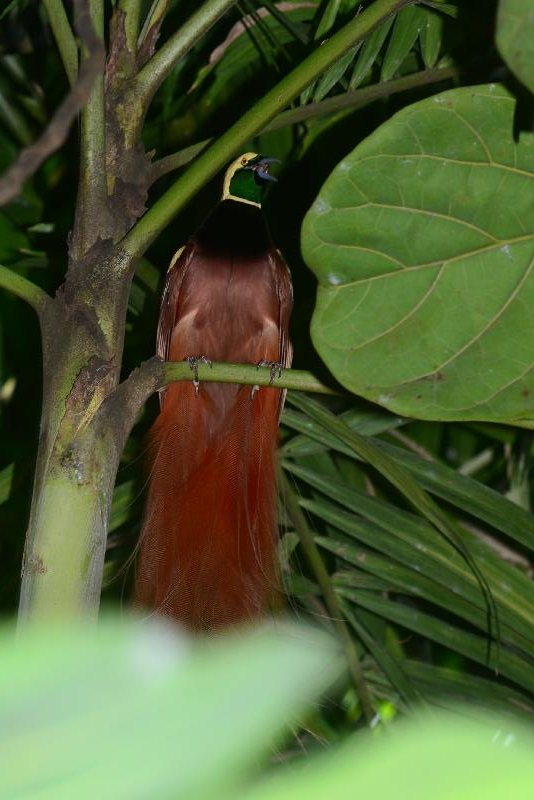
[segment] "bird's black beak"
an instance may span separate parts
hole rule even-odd
[[[276,163],[280,163],[280,160],[276,158],[262,157],[261,159],[249,168],[253,169],[261,179],[272,182],[277,182],[277,178],[276,178],[269,173],[269,168],[271,164]]]

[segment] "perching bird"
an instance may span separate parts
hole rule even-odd
[[[275,454],[284,392],[278,389],[211,383],[182,382],[169,385],[160,395],[161,411],[149,434],[150,474],[135,582],[135,603],[176,619],[193,631],[208,631],[258,617],[267,610],[278,590],[276,555],[277,539]],[[211,361],[258,364],[262,361],[289,367],[293,355],[288,330],[293,300],[290,272],[271,239],[260,204],[265,182],[275,179],[269,174],[270,159],[248,152],[232,162],[226,173],[221,201],[186,246],[177,252],[170,266],[162,299],[157,336],[157,353],[163,359],[173,361],[202,357]]]

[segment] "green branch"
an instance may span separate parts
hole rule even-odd
[[[125,30],[127,46],[131,53],[135,54],[137,50],[137,43],[139,32],[141,12],[142,0],[120,0],[119,7],[125,14]]]
[[[148,38],[152,38],[153,31],[159,32],[161,25],[168,10],[169,0],[153,0],[151,7],[149,10],[138,38],[138,49],[140,50],[146,43]]]
[[[78,51],[75,38],[62,2],[62,0],[43,0],[43,4],[45,8],[48,18],[67,76],[71,88],[75,83],[78,71]]]
[[[139,105],[145,110],[151,98],[175,65],[208,30],[214,25],[225,12],[235,4],[236,0],[209,0],[197,11],[188,20],[154,55],[143,68],[135,80],[134,89],[136,95],[140,101]]]
[[[371,86],[344,93],[318,102],[281,112],[262,129],[261,133],[271,132],[313,119],[342,111],[356,110],[378,99],[406,91],[458,77],[460,73],[459,67],[449,66],[441,68],[420,71],[412,75],[375,84]],[[214,140],[206,139],[156,161],[152,168],[156,179],[190,162]]]
[[[103,169],[105,146],[104,132],[105,128],[104,89],[103,73],[96,81],[88,101],[82,113],[82,157],[84,165],[84,171],[90,184],[98,184],[105,187],[105,173]],[[90,6],[90,18],[97,36],[99,40],[104,40],[104,5],[103,0],[89,0]]]
[[[79,189],[73,240],[73,249],[77,257],[81,257],[94,241],[97,221],[101,228],[98,232],[103,239],[106,233],[100,220],[107,203],[107,192],[105,150],[105,112],[104,75],[102,70],[94,82],[88,101],[82,111],[81,122],[80,171]],[[90,23],[93,27],[92,38],[101,43],[104,39],[104,0],[89,0],[89,9]],[[83,58],[88,59],[92,55],[84,48]]]
[[[310,372],[283,369],[280,376],[277,371],[273,376],[269,366],[257,367],[250,364],[206,363],[199,361],[195,368],[195,375],[188,362],[162,362],[158,357],[153,357],[132,371],[126,380],[121,383],[106,399],[100,406],[95,417],[101,417],[104,430],[112,419],[115,439],[125,441],[134,422],[147,399],[154,393],[171,383],[183,381],[190,382],[197,377],[200,383],[214,382],[297,390],[334,395],[334,391],[320,382]]]
[[[208,149],[191,166],[139,221],[124,239],[121,245],[131,257],[141,256],[155,238],[194,194],[202,188],[239,150],[279,112],[286,108],[299,93],[351,47],[369,35],[371,31],[385,19],[405,6],[413,4],[413,0],[375,0],[375,2],[305,59],[265,95]]]
[[[312,373],[306,371],[283,369],[280,376],[277,371],[271,381],[271,372],[269,367],[258,367],[248,364],[212,363],[211,366],[200,361],[197,365],[199,382],[213,382],[239,384],[290,389],[325,394],[335,394],[334,390],[321,383]],[[187,362],[166,362],[163,366],[163,381],[159,388],[171,382],[192,380],[192,373],[191,368]]]
[[[44,311],[47,303],[51,302],[51,298],[38,286],[24,277],[18,274],[2,265],[0,265],[0,287],[6,289],[31,305],[38,314]]]

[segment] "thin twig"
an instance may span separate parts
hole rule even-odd
[[[80,110],[87,101],[96,78],[102,72],[104,64],[104,47],[94,32],[87,7],[87,3],[77,0],[77,30],[89,53],[80,70],[78,80],[56,111],[43,133],[36,142],[21,151],[15,163],[11,165],[0,180],[0,206],[4,205],[18,196],[22,189],[24,182],[33,175],[46,158],[58,149],[66,140],[71,125]]]

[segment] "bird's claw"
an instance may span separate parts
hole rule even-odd
[[[270,368],[270,378],[269,385],[272,385],[277,373],[279,378],[282,376],[283,364],[280,362],[266,360],[262,360],[257,364],[257,368],[269,366]]]
[[[204,355],[200,355],[198,356],[188,356],[185,360],[189,365],[193,373],[193,383],[195,394],[198,397],[199,389],[198,365],[200,361],[201,362],[207,365],[211,368],[213,363]]]

